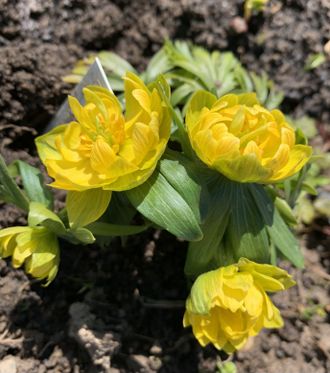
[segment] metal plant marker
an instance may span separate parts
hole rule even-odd
[[[76,86],[71,94],[73,96],[77,98],[80,103],[84,104],[83,88],[88,85],[96,85],[101,86],[108,89],[112,91],[105,73],[103,68],[98,58],[96,58],[94,63],[90,67],[86,74],[83,78]],[[73,120],[74,118],[68,103],[68,99],[67,98],[50,122],[46,127],[45,132],[47,132],[53,128],[58,125],[67,123]]]

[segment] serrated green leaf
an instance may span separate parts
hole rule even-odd
[[[146,71],[141,76],[143,80],[147,83],[148,83],[156,79],[158,75],[163,74],[164,74],[173,68],[173,66],[168,57],[163,47],[157,53],[153,56],[148,64]]]
[[[53,207],[53,195],[50,189],[45,184],[43,177],[40,170],[32,166],[21,160],[16,160],[15,164],[22,179],[23,186],[26,193],[30,201],[34,201],[39,202],[46,206],[47,208],[52,209]]]
[[[184,199],[157,169],[150,178],[142,185],[126,192],[127,197],[135,208],[144,216],[162,228],[183,239],[191,241],[202,239],[202,233],[197,219],[193,211]]]
[[[259,76],[252,72],[251,71],[250,75],[252,79],[257,96],[261,103],[265,104],[268,94],[268,81],[267,76],[264,72]]]
[[[182,85],[175,89],[172,94],[171,98],[171,102],[173,106],[176,106],[181,103],[186,98],[191,94],[194,92],[194,88],[191,85],[187,84],[182,84]]]
[[[248,73],[241,65],[237,65],[234,72],[235,76],[235,78],[237,81],[239,85],[241,90],[244,92],[249,92],[253,91],[253,83]]]
[[[265,102],[265,107],[266,105],[267,109],[272,110],[278,108],[282,102],[284,98],[284,93],[272,87],[273,85],[272,83],[271,85],[267,99]]]
[[[202,64],[197,64],[196,61],[191,54],[188,45],[183,43],[179,44],[176,43],[172,44],[171,42],[167,41],[165,45],[165,50],[171,62],[176,66],[181,68],[198,77],[204,86],[204,88],[212,90],[214,85],[210,76],[206,73],[205,68]],[[178,45],[180,45],[179,49]]]

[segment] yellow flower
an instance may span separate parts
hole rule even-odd
[[[131,72],[125,76],[125,92],[126,110],[124,115],[118,100],[112,92],[101,87],[91,86],[83,89],[86,104],[82,107],[75,97],[69,97],[69,103],[76,120],[70,123],[58,126],[46,134],[37,138],[36,143],[39,154],[47,169],[49,175],[54,178],[53,187],[73,191],[85,191],[90,189],[99,188],[103,190],[116,191],[128,190],[142,184],[153,172],[159,159],[165,150],[170,133],[170,125],[171,121],[168,108],[163,103],[160,94],[156,88],[148,89],[141,80]]]
[[[205,91],[199,91],[192,98],[187,109],[186,124],[191,144],[200,159],[211,168],[215,169],[233,181],[246,182],[269,183],[278,182],[295,174],[306,164],[312,153],[312,148],[305,145],[296,144],[295,131],[287,122],[283,114],[278,110],[269,111],[261,106],[254,93],[237,95],[233,94],[228,94],[217,100],[215,96]]]
[[[193,333],[202,346],[212,343],[218,349],[222,349],[229,353],[241,348],[247,341],[248,337],[257,335],[263,327],[268,328],[279,328],[284,325],[279,311],[270,300],[266,292],[276,292],[292,287],[295,283],[287,272],[275,266],[255,263],[242,257],[238,263],[212,271],[200,275],[194,283],[186,303],[186,310],[183,321],[184,327],[192,326]]]
[[[25,264],[25,270],[34,277],[40,279],[47,279],[46,286],[54,279],[58,271],[59,259],[59,251],[58,242],[56,236],[45,227],[11,227],[0,230],[0,257],[4,258],[12,256],[12,262],[14,267],[17,268]]]

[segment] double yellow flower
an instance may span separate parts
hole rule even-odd
[[[254,263],[242,257],[238,263],[212,271],[200,275],[194,283],[186,303],[186,310],[183,322],[185,327],[192,326],[193,332],[196,338],[203,347],[211,343],[218,349],[222,349],[228,353],[232,352],[243,347],[249,337],[257,335],[262,328],[279,328],[284,325],[279,311],[268,297],[267,292],[277,292],[289,288],[295,284],[291,277],[286,271],[271,265]]]
[[[205,164],[221,173],[231,180],[241,182],[272,183],[281,181],[297,173],[307,162],[312,154],[311,146],[297,144],[294,130],[287,122],[283,114],[278,110],[269,111],[261,106],[254,93],[237,95],[233,94],[226,95],[219,99],[205,91],[199,91],[192,98],[188,107],[186,118],[186,124],[191,144],[197,155]]]
[[[73,97],[69,97],[69,103],[76,120],[70,123],[58,126],[48,133],[35,139],[39,155],[49,174],[54,180],[51,186],[69,191],[67,201],[67,206],[70,223],[78,225],[85,225],[95,220],[103,214],[110,201],[112,191],[124,191],[138,186],[144,182],[153,172],[166,147],[170,134],[171,119],[168,108],[163,102],[159,91],[155,88],[148,88],[134,73],[127,73],[124,78],[125,84],[125,115],[120,104],[114,93],[101,87],[91,86],[84,88],[85,105],[83,106]],[[84,205],[89,206],[82,211]],[[82,216],[87,212],[89,216]]]

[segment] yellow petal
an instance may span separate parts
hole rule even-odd
[[[133,162],[137,165],[143,161],[147,153],[154,149],[156,147],[158,140],[155,136],[154,132],[145,124],[137,122],[134,126],[132,133],[132,143],[134,148],[135,156]]]
[[[262,294],[257,287],[253,286],[251,286],[248,292],[244,302],[246,309],[246,310],[250,316],[255,317],[259,317],[262,311],[263,303],[263,298]]]
[[[257,275],[261,275],[264,277],[258,277],[261,281],[263,278],[266,282],[270,278],[276,280],[282,284],[282,289],[288,289],[296,284],[290,275],[284,270],[276,266],[268,264],[261,264],[250,261],[245,258],[241,258],[238,263],[240,271],[246,271],[250,273],[255,277]],[[261,284],[265,291],[272,291],[274,290],[269,290]],[[276,282],[275,287],[280,290],[281,286],[280,287]],[[274,288],[274,285],[271,285],[271,288]]]
[[[83,227],[95,221],[100,217],[101,217],[107,208],[110,202],[111,196],[111,191],[102,190],[100,187],[96,189],[91,189],[84,191],[80,192],[74,191],[69,191],[67,195],[66,202],[66,206],[68,214],[70,226],[73,228],[79,227]]]
[[[112,149],[110,145],[100,136],[93,144],[93,145],[90,157],[90,162],[93,169],[98,172],[102,174],[107,173],[111,166],[115,161],[117,157],[115,153]]]
[[[243,152],[243,155],[254,154],[255,154],[258,160],[260,161],[262,156],[262,153],[260,149],[255,142],[256,141],[250,141],[246,146]]]
[[[294,129],[289,129],[284,127],[282,128],[281,129],[281,143],[283,144],[287,144],[291,150],[294,147],[295,143],[295,134],[293,130]]]
[[[137,89],[139,89],[147,91],[147,88],[143,82],[139,77],[134,74],[130,72],[127,72],[124,78],[124,86],[125,96],[126,108],[126,112],[125,116],[126,120],[130,120],[133,117],[141,110],[140,106],[136,105],[137,102],[133,95],[133,91]]]
[[[252,107],[255,105],[260,105],[260,103],[255,92],[250,92],[252,93],[245,93],[238,95],[238,103],[241,105],[245,105],[251,107]]]
[[[17,245],[16,238],[18,234],[24,232],[31,231],[31,227],[8,227],[10,228],[5,228],[0,230],[0,257],[5,258],[12,255]]]
[[[269,161],[263,164],[267,168],[272,170],[274,174],[275,173],[279,171],[277,170],[280,170],[288,163],[290,155],[290,149],[288,145],[286,144],[280,144],[279,148],[273,158]]]
[[[249,154],[230,159],[218,159],[213,165],[216,169],[230,179],[235,181],[244,182],[263,182],[269,178],[272,172],[272,171],[263,167],[258,160],[257,156],[254,154]]]
[[[312,154],[312,149],[310,146],[302,145],[295,145],[293,149],[290,151],[289,156],[288,162],[271,177],[267,182],[271,183],[272,182],[278,182],[291,176],[300,171],[304,165],[308,162]]]
[[[146,90],[140,89],[134,89],[132,93],[133,96],[137,101],[142,108],[144,110],[148,113],[152,112],[151,111],[151,101],[149,95]]]
[[[73,114],[77,121],[81,123],[82,122],[84,121],[83,111],[83,107],[82,106],[76,98],[72,96],[68,96],[68,102],[71,110]]]

